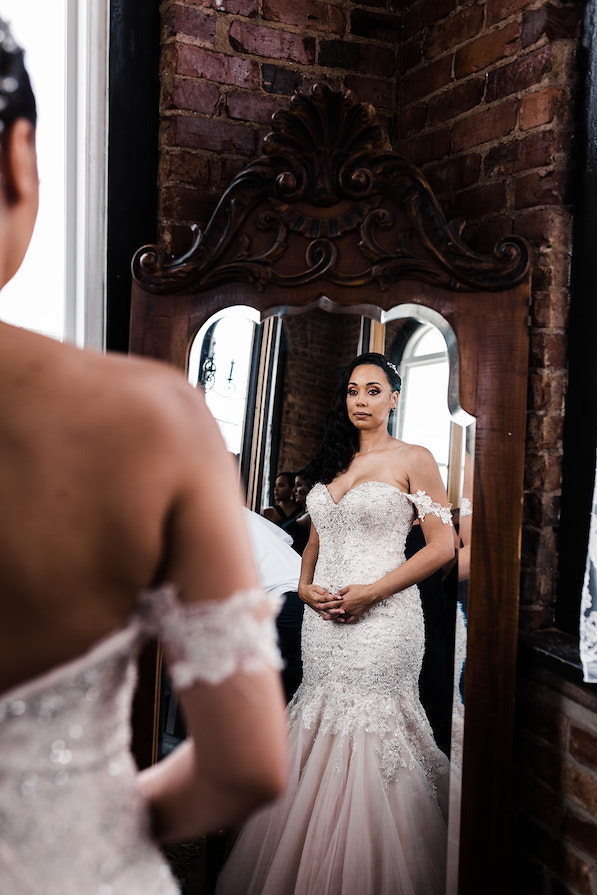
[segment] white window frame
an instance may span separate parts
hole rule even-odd
[[[104,350],[106,338],[107,230],[108,65],[110,12],[109,0],[67,0],[66,111],[65,294],[65,339],[81,346]]]

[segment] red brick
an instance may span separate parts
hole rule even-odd
[[[565,89],[550,87],[528,95],[522,98],[521,103],[519,124],[522,130],[528,130],[552,122],[562,111],[567,112],[570,102]]]
[[[557,525],[560,517],[560,495],[547,494],[543,493],[527,493],[525,496],[525,522],[542,526]],[[532,592],[527,588],[526,593]]]
[[[404,32],[403,37],[406,41],[412,36],[426,27],[434,24],[451,13],[457,6],[457,0],[421,0],[421,2],[414,4],[404,15]]]
[[[577,40],[579,34],[581,18],[581,11],[577,5],[571,5],[558,7],[551,3],[546,4],[535,9],[527,9],[523,15],[521,42],[523,49],[535,43],[544,36],[550,41],[563,40],[561,39]]]
[[[213,44],[215,34],[216,22],[216,18],[214,15],[206,14],[203,10],[195,9],[184,6],[175,6],[173,9],[174,17],[173,28],[176,34],[184,34],[203,42],[207,42]]]
[[[291,60],[303,64],[313,63],[315,59],[315,42],[313,38],[294,33],[269,28],[235,19],[230,27],[229,38],[231,46],[235,51],[251,54],[262,57]]]
[[[573,799],[587,811],[597,817],[597,780],[592,776],[568,762],[564,762],[563,767],[563,788],[567,795]]]
[[[430,125],[437,124],[471,110],[481,103],[484,90],[484,78],[471,78],[463,82],[455,85],[430,99],[428,120]]]
[[[536,292],[546,291],[553,288],[558,289],[566,289],[570,283],[570,257],[569,253],[565,253],[553,251],[546,257],[539,255],[537,262],[532,269],[532,277],[533,291]]]
[[[400,112],[397,119],[397,126],[399,130],[399,139],[403,139],[414,133],[418,133],[422,131],[426,123],[427,111],[427,106],[424,102]]]
[[[532,330],[530,340],[530,357],[532,366],[542,368],[553,368],[564,369],[567,363],[566,338],[564,334],[545,331],[540,331]]]
[[[160,160],[160,172],[162,184],[166,181],[171,180],[181,184],[191,184],[196,188],[206,188],[211,182],[209,159],[187,150],[177,149],[171,152],[162,152]]]
[[[577,813],[571,810],[567,810],[562,825],[562,833],[566,840],[570,841],[577,846],[590,855],[597,855],[597,824],[594,819],[587,816],[582,817]]]
[[[546,411],[550,409],[554,412],[563,413],[567,381],[566,375],[563,371],[545,370],[532,370],[529,379],[530,387],[530,408],[536,411]]]
[[[483,8],[479,6],[468,6],[462,8],[447,19],[434,25],[430,35],[424,45],[424,53],[427,58],[432,59],[461,44],[468,41],[474,36],[480,32],[483,22]]]
[[[533,325],[542,328],[558,328],[563,329],[567,327],[568,323],[569,309],[568,300],[569,296],[566,289],[561,292],[553,291],[549,293],[539,293],[535,294],[533,302],[532,319]]]
[[[218,102],[220,94],[216,84],[176,77],[174,81],[173,96],[173,104],[176,109],[187,110],[202,114],[209,115],[213,113]]]
[[[514,94],[540,83],[542,79],[551,69],[553,56],[552,48],[548,46],[535,51],[510,63],[490,71],[487,76],[488,81],[486,97],[489,102]]]
[[[423,60],[423,55],[421,41],[418,37],[399,45],[398,52],[398,70],[402,75],[419,65]]]
[[[227,108],[231,118],[266,124],[270,124],[272,115],[277,111],[288,108],[288,101],[286,97],[276,98],[266,95],[258,95],[248,92],[235,91],[229,94],[227,98]]]
[[[478,182],[481,165],[481,156],[473,154],[445,160],[434,166],[426,169],[426,174],[435,193],[439,194],[457,191],[470,186]]]
[[[394,77],[396,69],[396,53],[392,50],[364,42],[341,40],[319,40],[319,50],[318,63],[326,67],[339,68],[354,72],[361,72],[367,74],[374,72],[378,76]]]
[[[259,0],[184,0],[188,3],[207,8],[214,8],[219,11],[234,15],[241,15],[247,17],[258,15]]]
[[[572,219],[570,213],[563,209],[557,209],[553,207],[544,207],[525,212],[516,216],[516,230],[518,234],[526,238],[533,244],[538,245],[553,246],[564,252],[571,252],[572,232]]]
[[[347,89],[351,90],[360,102],[370,103],[377,108],[384,109],[394,109],[396,105],[394,84],[387,79],[361,77],[356,75],[347,75],[345,79],[345,85]]]
[[[558,491],[561,484],[561,469],[560,458],[549,451],[554,450],[560,451],[562,446],[562,429],[564,422],[562,414],[529,413],[527,420],[527,431],[529,440],[535,449],[542,452],[527,457],[525,474],[528,487],[546,491]]]
[[[480,185],[460,193],[451,207],[450,217],[463,217],[467,219],[474,219],[497,213],[505,208],[506,198],[505,184],[502,182],[490,184]]]
[[[566,892],[572,892],[576,895],[593,895],[594,891],[593,883],[595,866],[592,858],[584,858],[567,849],[560,858],[559,864],[554,864],[554,869],[565,885],[558,890],[554,886],[555,895],[566,895]]]
[[[552,166],[558,154],[562,153],[565,148],[565,138],[563,134],[545,131],[527,136],[521,140],[512,140],[492,147],[487,156],[485,163],[485,171],[487,175],[508,175],[535,168]]]
[[[451,134],[448,128],[430,132],[426,132],[416,137],[412,137],[398,145],[397,150],[416,165],[421,166],[433,161],[438,161],[451,153]]]
[[[313,0],[264,0],[263,7],[264,20],[282,23],[295,26],[305,30],[315,29],[331,34],[344,34],[346,22],[344,14],[340,8],[329,3],[317,2]]]
[[[361,37],[371,40],[388,43],[395,47],[400,43],[402,35],[401,18],[395,15],[362,10],[357,8],[350,13],[350,33],[355,36]]]
[[[463,78],[473,73],[484,69],[506,57],[511,56],[517,52],[519,31],[517,22],[512,22],[502,29],[484,35],[465,47],[457,51],[455,58],[455,73],[457,78]]]
[[[193,222],[197,220],[203,197],[203,191],[171,186],[165,186],[162,191],[161,211],[164,217],[178,221],[189,221]]]
[[[575,725],[572,725],[570,731],[570,742],[569,749],[571,756],[591,770],[597,771],[597,735],[593,732],[586,730]]]
[[[239,153],[243,155],[252,155],[255,151],[255,139],[253,131],[247,127],[215,119],[201,119],[185,116],[177,119],[177,128],[176,132],[178,141],[181,146],[210,150],[214,152],[220,152]]]
[[[294,69],[287,69],[283,67],[272,64],[262,64],[262,84],[263,88],[266,92],[289,96],[293,95],[298,89],[301,83],[301,74]]]
[[[222,84],[242,86],[246,88],[256,88],[259,84],[259,67],[257,63],[251,60],[242,59],[235,55],[228,55],[188,44],[177,44],[177,73],[209,80]]]
[[[492,25],[504,20],[527,6],[530,0],[487,0],[487,24]]]
[[[566,180],[565,172],[555,171],[550,171],[544,174],[533,172],[518,178],[515,183],[515,207],[519,209],[543,205],[557,205],[565,202]]]
[[[561,486],[561,463],[559,457],[547,453],[527,455],[525,463],[525,487],[538,490],[553,491],[559,490]],[[547,547],[537,551],[537,564],[542,567],[557,555],[556,544],[552,543]],[[536,432],[529,428],[529,439]],[[556,446],[561,446],[561,439],[557,441]],[[541,537],[545,536],[544,530]]]
[[[452,57],[445,57],[413,71],[402,79],[401,86],[401,92],[404,104],[409,104],[437,91],[449,84],[452,79]]]
[[[495,139],[502,138],[513,131],[516,123],[517,105],[516,100],[509,100],[455,122],[453,137],[454,151],[471,148]]]

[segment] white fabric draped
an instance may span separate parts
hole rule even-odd
[[[582,662],[585,682],[592,683],[597,683],[597,473],[594,487],[587,557],[583,586],[580,619],[580,656]]]

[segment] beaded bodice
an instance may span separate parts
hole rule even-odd
[[[178,602],[171,587],[143,595],[137,612],[122,629],[103,640],[83,656],[0,696],[0,892],[15,895],[172,895],[179,890],[149,834],[149,814],[136,782],[137,771],[130,752],[130,710],[136,678],[136,659],[141,645],[148,636],[159,636],[171,660],[170,668],[179,688],[200,681],[217,683],[240,669],[248,673],[279,663],[272,620],[257,621],[253,606],[264,598],[260,591],[237,594],[225,601],[187,607]]]
[[[309,607],[305,607],[302,638],[304,678],[290,709],[292,720],[299,714],[307,726],[352,738],[363,728],[378,735],[380,742],[380,766],[386,780],[394,778],[400,767],[415,762],[425,767],[432,779],[445,771],[445,758],[438,753],[418,696],[418,682],[424,650],[424,622],[418,587],[412,586],[375,605],[353,624],[341,624],[325,620]],[[417,511],[420,519],[429,513],[439,516],[446,524],[451,524],[449,509],[436,504],[423,492],[407,494],[387,483],[371,481],[356,486],[335,503],[325,485],[317,484],[308,495],[307,506],[319,537],[319,552],[312,582],[332,593],[346,585],[372,583],[405,562],[405,543]]]

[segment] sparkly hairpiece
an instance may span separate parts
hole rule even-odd
[[[386,358],[386,362],[389,368],[400,378],[399,370],[398,369],[393,362],[392,362]]]
[[[4,130],[6,122],[3,119],[3,114],[10,105],[12,96],[19,90],[20,83],[15,74],[0,75],[0,134]],[[0,58],[4,54],[14,57],[15,63],[18,56],[23,54],[22,49],[16,42],[11,32],[9,23],[0,18]],[[9,63],[9,68],[13,67]],[[2,65],[3,70],[6,67]]]

